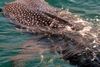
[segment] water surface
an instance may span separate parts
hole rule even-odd
[[[12,63],[11,58],[19,54],[19,52],[23,49],[22,47],[25,42],[29,40],[31,36],[35,36],[35,34],[29,35],[31,34],[25,33],[20,32],[22,31],[15,30],[11,24],[9,24],[9,22],[4,16],[0,14],[0,67],[13,67],[13,61]],[[76,14],[80,15],[81,17],[82,18],[90,23],[92,23],[96,25],[100,26],[99,23],[100,25],[100,0],[46,0],[47,2],[53,6],[57,7],[58,8],[65,9],[63,10],[68,10],[73,13]],[[40,56],[36,56],[35,58],[33,57],[34,58],[30,60],[25,63],[26,65],[24,66],[29,67],[72,67],[74,66],[70,65],[62,59],[58,57],[60,56],[59,55],[54,53],[45,53],[43,54],[44,58],[42,61]],[[14,0],[4,0],[0,1],[0,8],[4,8],[3,7],[5,3],[13,1]],[[20,65],[19,67],[21,67]]]

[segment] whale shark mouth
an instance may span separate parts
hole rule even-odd
[[[78,64],[80,64],[78,63],[84,64],[86,60],[87,62],[89,59],[89,64],[91,64],[93,62],[97,63],[100,67],[99,63],[100,59],[99,56],[100,52],[99,47],[100,49],[100,35],[98,34],[98,30],[90,24],[88,22],[84,21],[77,15],[75,15],[67,11],[59,9],[49,5],[49,4],[42,0],[16,0],[16,1],[8,3],[4,6],[3,12],[4,16],[10,19],[10,23],[14,25],[15,27],[19,27],[26,30],[26,31],[34,33],[41,33],[49,35],[56,35],[63,38],[63,39],[66,43],[65,45],[61,46],[57,45],[60,47],[61,47],[62,51],[58,50],[58,54],[59,53],[63,55],[62,57],[66,60],[70,60],[72,62],[77,60]],[[82,58],[86,58],[85,60]]]

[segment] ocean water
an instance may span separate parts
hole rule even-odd
[[[20,32],[22,31],[15,30],[15,29],[10,23],[9,25],[9,21],[1,14],[0,15],[0,67],[13,67],[14,65],[13,61],[11,59],[16,56],[20,54],[18,53],[24,48],[22,48],[24,43],[28,41],[32,36],[36,36],[35,34],[31,34]],[[94,23],[92,24],[100,26],[100,0],[46,0],[48,3],[55,7],[60,8],[66,10],[68,10],[73,13],[82,16],[80,17],[84,19],[82,20],[85,20],[90,23]],[[25,63],[21,63],[17,66],[20,67],[76,67],[69,64],[59,57],[59,54],[55,53],[51,53],[47,52],[48,53],[44,53],[43,56],[45,58],[41,58],[42,55],[37,55],[33,57],[33,60],[32,58],[26,62]],[[5,3],[13,1],[14,0],[1,0],[0,3],[0,8],[4,8],[2,7],[6,4]],[[27,60],[27,57],[26,58]]]

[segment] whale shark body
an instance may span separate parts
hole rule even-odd
[[[8,18],[9,19],[11,24],[12,24],[16,27],[20,26],[23,30],[24,29],[29,32],[36,33],[44,34],[49,35],[57,35],[57,37],[62,37],[63,41],[64,41],[64,45],[53,45],[52,49],[54,46],[58,46],[62,49],[58,49],[57,52],[61,54],[62,54],[63,59],[68,60],[70,60],[70,62],[76,62],[77,65],[78,63],[78,67],[99,67],[100,65],[100,57],[99,59],[100,52],[98,48],[100,47],[100,42],[99,35],[95,29],[94,31],[94,28],[84,21],[80,21],[78,20],[83,20],[77,15],[73,14],[68,11],[53,7],[43,0],[16,0],[16,1],[5,4],[3,11],[4,16]],[[89,62],[86,65],[86,63],[88,60]]]

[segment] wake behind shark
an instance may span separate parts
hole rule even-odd
[[[93,67],[95,67],[94,65],[96,64],[96,67],[98,67],[100,66],[100,57],[99,59],[100,52],[99,47],[100,49],[100,40],[99,36],[98,31],[94,30],[95,29],[91,26],[89,24],[89,27],[85,21],[78,21],[82,19],[79,18],[79,16],[73,14],[67,11],[56,8],[51,6],[46,2],[43,0],[16,0],[16,1],[8,3],[4,6],[3,12],[4,16],[10,19],[10,23],[14,24],[16,26],[18,25],[22,27],[20,28],[24,28],[26,29],[30,32],[37,33],[41,33],[49,35],[56,35],[62,37],[66,43],[66,47],[60,46],[62,50],[61,52],[63,56],[61,57],[66,60],[70,60],[75,62],[79,62],[76,64],[80,64],[81,63],[80,67],[87,67],[85,66],[91,67],[91,63]],[[89,61],[88,64],[85,64],[86,61]],[[72,46],[74,48],[69,48]],[[57,51],[60,52],[60,49]],[[73,57],[73,59],[70,58]]]

